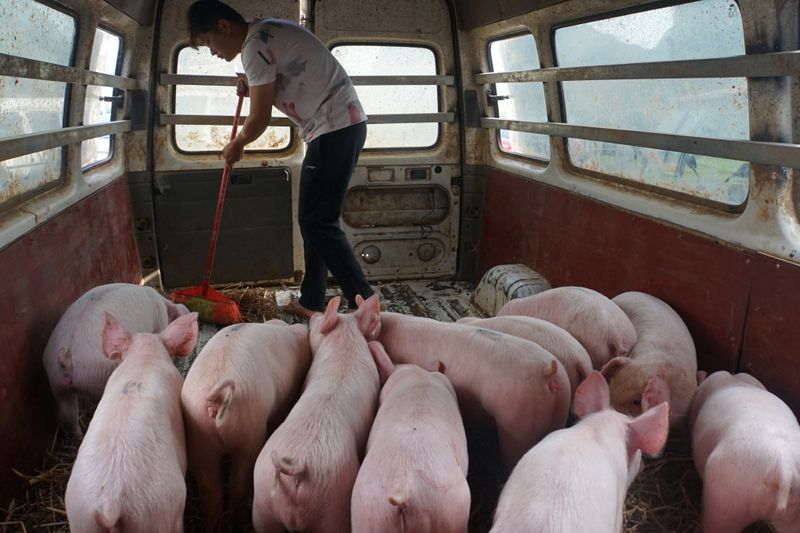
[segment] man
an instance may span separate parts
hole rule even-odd
[[[227,164],[232,165],[242,158],[244,146],[258,138],[269,125],[273,105],[287,115],[299,128],[307,147],[300,178],[298,222],[304,242],[305,271],[299,300],[290,302],[285,311],[308,317],[315,312],[325,310],[325,292],[328,269],[339,284],[350,308],[356,308],[355,296],[370,297],[373,293],[345,235],[338,225],[347,187],[366,137],[366,116],[349,77],[327,48],[311,32],[289,20],[265,19],[248,22],[230,6],[215,0],[199,0],[190,5],[188,18],[191,46],[208,45],[212,54],[230,62],[241,52],[246,79],[240,79],[236,92],[250,97],[250,112],[237,136],[224,147],[222,154]]]

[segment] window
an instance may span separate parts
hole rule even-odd
[[[237,99],[235,86],[225,86],[177,85],[175,95],[175,113],[194,115],[217,115],[234,116]],[[210,126],[194,125],[175,125],[174,131],[176,146],[184,152],[204,152],[221,151],[230,138],[231,125],[214,125]],[[219,58],[212,56],[206,48],[202,47],[198,50],[186,46],[178,52],[176,73],[180,74],[226,76],[233,76],[238,72],[244,72],[240,57],[229,63]],[[271,126],[256,140],[245,147],[245,152],[266,151],[277,151],[287,147],[291,139],[291,128],[282,126],[276,127]],[[250,99],[245,97],[242,109],[242,116],[246,116],[249,112]],[[281,112],[273,108],[273,117],[286,117]]]
[[[350,76],[399,76],[422,75],[433,76],[437,74],[436,59],[432,50],[421,47],[386,45],[341,45],[333,48],[332,53]],[[367,115],[390,114],[435,113],[439,112],[437,85],[396,85],[366,86],[362,85],[355,88]],[[439,137],[439,125],[435,123],[405,123],[401,124],[369,124],[365,149],[410,148],[423,148],[435,145]]]
[[[98,28],[95,34],[89,70],[112,75],[117,73],[122,41],[120,37]],[[107,123],[112,121],[113,102],[101,100],[114,95],[114,89],[110,87],[91,86],[87,86],[83,121],[85,125],[92,124]],[[81,149],[81,165],[83,169],[111,159],[112,143],[112,136],[107,135],[82,142]]]
[[[39,3],[28,0],[3,0],[0,4],[0,53],[63,65],[70,65],[77,33],[76,20],[69,15]],[[66,89],[67,83],[2,76],[0,80],[0,138],[63,128]],[[14,158],[0,162],[0,204],[16,199],[52,185],[60,180],[62,172],[62,148],[56,148]]]
[[[547,116],[542,82],[522,82],[520,83],[495,83],[495,94],[504,99],[497,100],[497,116],[501,119],[537,122],[547,122]],[[490,66],[493,72],[504,72],[524,70],[534,70],[540,68],[535,40],[531,34],[525,34],[491,42],[489,46]],[[545,135],[500,129],[498,133],[499,148],[505,152],[546,160],[550,158],[550,146],[549,137]]]
[[[582,125],[726,139],[749,139],[747,84],[745,78],[715,78],[711,79],[666,79],[579,81],[562,83],[567,122]],[[558,29],[555,34],[556,57],[561,67],[700,59],[744,55],[744,41],[741,17],[737,4],[731,1],[707,0],[639,13]],[[730,205],[741,205],[746,200],[749,184],[749,163],[699,155],[576,139],[568,139],[569,156],[575,166],[674,191],[685,193]]]

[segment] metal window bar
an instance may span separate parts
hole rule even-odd
[[[751,162],[767,165],[781,166],[800,169],[800,145],[795,144],[712,138],[655,133],[643,131],[581,126],[562,123],[550,123],[507,120],[492,118],[481,118],[481,127],[491,129],[503,129],[548,135],[556,137],[581,139],[680,152]]]
[[[0,54],[0,76],[4,76],[87,85],[102,86],[128,90],[138,89],[138,83],[135,79],[112,75],[66,66],[4,54]]]
[[[454,122],[455,118],[454,113],[421,113],[417,114],[403,114],[369,115],[369,124],[391,124],[414,123],[437,123]],[[233,121],[233,116],[215,115],[161,114],[159,120],[161,125],[228,125]],[[273,117],[269,126],[296,126],[288,118],[280,117]],[[247,117],[240,117],[240,124],[244,122]]]
[[[356,76],[350,78],[355,85],[441,85],[450,86],[454,85],[454,76],[445,75],[441,76]],[[455,113],[419,113],[411,114],[369,115],[369,124],[435,123],[455,122]],[[237,76],[219,76],[175,74],[161,73],[160,78],[161,85],[236,86]],[[198,115],[160,114],[160,125],[226,125],[230,123],[233,117],[214,115]],[[274,117],[271,121],[270,126],[295,126],[288,118]],[[241,123],[246,118],[242,116]]]
[[[532,70],[505,72],[480,73],[475,75],[474,80],[478,84],[533,82],[582,81],[635,79],[725,78],[738,77],[756,78],[797,76],[800,71],[800,51],[770,53],[735,56],[724,58],[594,66],[578,67],[557,67]]]
[[[796,76],[800,69],[800,50],[710,59],[580,67],[561,67],[499,73],[481,73],[474,76],[475,82],[479,84],[533,82],[587,81],[593,80],[708,78],[746,77],[753,78]],[[561,123],[530,122],[483,117],[481,127],[535,133],[566,138],[573,138],[689,153],[800,169],[800,145],[784,143],[697,137],[621,129],[593,127]]]
[[[449,75],[435,76],[424,76],[351,76],[354,85],[439,85],[450,86],[454,85],[454,76]],[[236,86],[237,76],[221,76],[174,74],[161,73],[160,78],[161,85],[193,85],[216,86]]]
[[[127,132],[133,129],[131,120],[121,120],[103,124],[69,127],[34,133],[7,137],[0,139],[0,161],[63,146],[77,143],[97,137]]]

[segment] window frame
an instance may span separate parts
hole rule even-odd
[[[383,41],[357,41],[347,40],[336,42],[329,46],[329,50],[332,54],[335,48],[343,46],[376,46],[428,49],[432,54],[434,59],[434,76],[445,75],[441,73],[442,59],[437,52],[435,47],[427,43],[418,43]],[[387,154],[420,151],[433,152],[443,144],[443,123],[438,121],[436,139],[431,145],[416,147],[364,147],[361,153],[376,154]],[[444,98],[442,85],[435,85],[436,89],[437,113],[442,113],[444,108]],[[406,122],[401,124],[426,124],[418,122]],[[370,114],[365,108],[365,112],[369,118]],[[352,78],[354,74],[346,73]],[[402,77],[405,74],[397,74]],[[374,127],[381,124],[373,124]],[[369,119],[367,123],[369,128]]]
[[[497,129],[495,135],[495,146],[503,155],[528,164],[532,162],[542,167],[547,167],[553,159],[552,154],[553,136],[545,134],[537,134],[548,138],[549,144],[549,153],[546,159],[520,153],[503,150],[501,146],[501,131],[515,131]],[[534,33],[529,29],[522,29],[511,32],[497,35],[488,40],[486,44],[485,50],[489,72],[495,73],[491,51],[491,47],[493,43],[522,36],[529,35],[533,38],[537,53],[538,70],[542,69],[539,54],[539,47]],[[494,111],[495,116],[499,118],[499,102],[496,101],[490,104]],[[550,121],[547,106],[547,95],[545,91],[544,97],[545,113],[548,117],[548,122]],[[498,94],[497,84],[493,82],[490,86],[493,94]],[[544,82],[532,82],[535,83],[541,83],[544,92]],[[484,99],[488,93],[484,93]]]
[[[62,145],[60,149],[60,166],[58,178],[0,202],[0,215],[42,194],[61,188],[69,181],[69,145]],[[75,10],[49,0],[32,0],[32,1],[69,17],[74,21],[74,31],[72,47],[69,56],[69,60],[66,66],[75,67],[75,63],[82,30],[81,23],[81,18]],[[64,89],[61,128],[66,128],[70,121],[70,109],[74,84],[67,81],[50,81],[50,83],[64,83]],[[40,152],[32,152],[25,155],[31,155]],[[32,79],[31,81],[45,81]]]
[[[250,155],[281,155],[289,153],[295,149],[298,137],[297,133],[298,127],[293,124],[289,126],[289,141],[287,145],[281,148],[272,150],[252,149],[246,149],[243,153],[243,161]],[[170,124],[170,141],[173,148],[179,154],[191,157],[194,156],[220,155],[223,149],[217,150],[187,151],[179,146],[177,142],[176,131],[178,124]],[[179,56],[183,49],[192,48],[189,43],[184,43],[176,49],[172,59],[172,72],[179,74],[189,74],[187,73],[179,73],[177,69]],[[173,84],[169,86],[170,94],[170,111],[176,115],[177,95],[178,84]],[[275,126],[269,125],[268,127],[288,127],[286,126]]]
[[[569,139],[586,140],[575,137],[564,137],[559,139],[564,153],[563,163],[565,168],[579,175],[603,182],[623,186],[638,191],[642,191],[697,206],[707,207],[717,211],[732,214],[744,213],[751,196],[749,191],[743,202],[735,205],[678,190],[670,189],[649,183],[581,167],[574,164],[569,148]],[[551,26],[549,32],[554,67],[562,68],[558,61],[556,45],[556,33],[559,29],[651,11],[688,4],[701,2],[704,0],[681,0],[679,1],[663,1],[643,6],[634,6],[586,17],[573,19]],[[564,123],[568,123],[563,81],[556,81],[559,98],[559,107]],[[748,117],[751,113],[750,78],[743,77],[747,85],[747,101]],[[622,145],[650,150],[660,150],[675,154],[677,151],[631,145]],[[739,0],[731,0],[740,11],[740,21],[745,25],[741,17],[741,8]],[[752,186],[752,166],[748,180],[748,188]],[[644,78],[642,79],[656,81],[670,78]],[[744,140],[753,141],[752,133]],[[643,64],[639,61],[627,64]],[[647,133],[656,133],[648,129]],[[579,68],[589,67],[587,64]],[[734,162],[739,160],[727,159]],[[599,143],[603,141],[590,141]]]
[[[97,34],[97,30],[102,30],[114,36],[119,38],[119,47],[116,62],[114,76],[121,76],[122,60],[125,49],[125,39],[121,32],[119,32],[104,24],[98,24],[95,28],[95,38]],[[93,162],[86,166],[81,166],[81,175],[85,175],[96,169],[107,165],[114,161],[116,153],[116,134],[110,134],[109,151],[109,156],[105,159]],[[115,102],[111,102],[110,122],[112,122],[116,120],[120,105]],[[112,94],[116,95],[117,89],[114,89]],[[94,47],[94,39],[91,47]],[[82,144],[79,145],[79,152]],[[84,98],[84,108],[86,106]]]

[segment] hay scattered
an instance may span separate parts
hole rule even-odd
[[[233,301],[237,303],[242,314],[244,322],[262,322],[274,319],[279,318],[278,307],[276,300],[274,288],[249,286],[243,283],[222,286],[218,290]]]
[[[624,516],[626,533],[697,533],[701,532],[700,523],[702,484],[695,470],[688,438],[672,437],[660,458],[646,460],[644,468],[630,488],[626,502]],[[69,533],[65,510],[64,496],[71,469],[80,443],[78,439],[57,432],[41,469],[32,474],[17,473],[27,484],[23,498],[12,501],[7,508],[0,508],[0,533],[38,532]],[[504,474],[495,431],[466,426],[471,461],[468,479],[472,493],[472,506],[469,531],[475,533],[488,531],[502,486],[506,479]],[[185,532],[201,531],[200,503],[195,484],[190,473],[187,477],[187,501],[185,519]],[[775,531],[761,522],[746,529],[746,533],[764,533]],[[92,410],[82,409],[81,426],[84,432]]]
[[[238,306],[242,314],[244,322],[263,322],[280,317],[276,297],[276,292],[281,287],[257,287],[243,282],[223,285],[215,285],[215,289],[235,302]],[[152,287],[164,297],[169,299],[169,292],[163,289],[155,282]]]
[[[630,533],[647,532],[690,532],[699,531],[699,520],[702,483],[695,470],[691,454],[691,448],[688,439],[681,437],[673,437],[669,441],[662,455],[654,459],[645,459],[645,467],[630,487],[625,508],[625,531]]]
[[[25,491],[22,498],[12,500],[7,508],[0,508],[0,533],[43,531],[55,533],[60,532],[69,533],[64,501],[64,496],[71,469],[78,451],[80,440],[69,436],[63,436],[57,431],[40,470],[30,474],[13,471],[25,481]],[[82,424],[83,430],[87,426]]]
[[[278,318],[278,304],[275,298],[275,290],[267,287],[255,287],[241,283],[237,283],[232,285],[225,285],[217,290],[235,302],[242,314],[242,319],[246,322],[265,322],[274,318]]]
[[[701,521],[702,481],[697,473],[693,462],[690,438],[683,436],[673,436],[668,441],[664,451],[660,457],[652,459],[645,459],[645,467],[630,487],[626,501],[624,531],[628,533],[673,533],[677,532],[698,533],[702,532]],[[745,529],[745,533],[767,533],[775,531],[765,523],[757,523]]]

